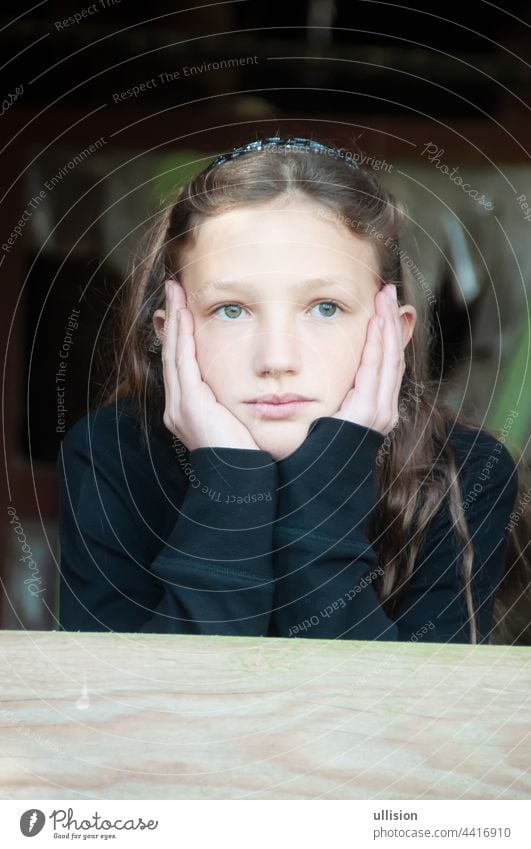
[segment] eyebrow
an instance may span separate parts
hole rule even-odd
[[[343,275],[329,278],[321,277],[311,278],[300,281],[291,287],[293,291],[297,293],[316,288],[323,288],[327,286],[337,286],[352,285],[355,281]],[[238,291],[248,296],[253,296],[257,294],[256,286],[252,282],[244,280],[237,281],[223,280],[218,281],[208,281],[200,288],[208,293],[211,288],[217,291]]]

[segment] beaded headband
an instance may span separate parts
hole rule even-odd
[[[310,139],[299,137],[284,137],[275,136],[256,140],[235,148],[227,154],[223,154],[214,159],[205,170],[205,174],[219,165],[237,158],[242,155],[254,151],[283,149],[306,150],[328,156],[336,159],[340,159],[353,168],[359,170],[358,163],[350,157],[344,155],[341,149],[328,146]]]
[[[343,162],[347,166],[359,171],[360,167],[352,157],[344,154],[342,149],[331,147],[313,140],[301,137],[284,137],[274,136],[256,140],[234,148],[228,153],[219,155],[203,171],[204,177],[215,168],[248,153],[264,150],[290,149],[301,150],[318,153]],[[399,239],[392,239],[396,260],[394,282],[400,285],[402,278],[400,256]]]

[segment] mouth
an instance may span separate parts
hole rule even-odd
[[[290,394],[280,396],[276,395],[264,396],[247,403],[256,418],[275,419],[279,419],[288,418],[298,414],[302,411],[306,409],[309,404],[314,403],[312,399],[308,399],[303,396]]]

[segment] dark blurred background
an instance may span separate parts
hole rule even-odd
[[[531,412],[528,293],[531,276],[531,14],[528,2],[508,2],[501,8],[481,0],[450,9],[434,3],[349,2],[322,0],[286,3],[239,0],[187,9],[178,2],[135,3],[128,0],[97,0],[93,2],[4,3],[0,9],[2,202],[1,219],[4,483],[6,507],[16,511],[21,531],[16,532],[9,512],[0,537],[0,569],[3,585],[1,628],[51,628],[57,608],[58,567],[56,458],[64,433],[94,402],[107,374],[96,353],[112,339],[112,315],[140,236],[169,193],[215,155],[264,133],[308,135],[352,150],[355,143],[385,184],[406,201],[411,221],[403,243],[417,265],[420,304],[439,330],[429,364],[446,401],[492,429],[502,429],[511,409],[520,412],[506,442],[516,458],[528,459]],[[22,535],[39,569],[44,590],[37,598],[26,591],[24,561],[20,561]],[[58,418],[57,385],[64,388],[66,415]],[[67,366],[58,385],[62,349],[68,351]],[[455,167],[470,191],[466,192],[450,176]]]

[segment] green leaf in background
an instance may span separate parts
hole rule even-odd
[[[202,170],[213,157],[207,156],[199,151],[187,150],[182,150],[165,156],[157,160],[155,173],[151,185],[152,194],[156,203],[162,203],[182,185]]]
[[[524,455],[529,452],[529,439],[531,428],[531,338],[529,317],[526,313],[522,320],[514,355],[499,376],[496,395],[485,425],[490,429],[498,431],[503,428],[511,410],[518,412],[518,416],[512,425],[506,447],[511,451],[511,446],[517,446]]]

